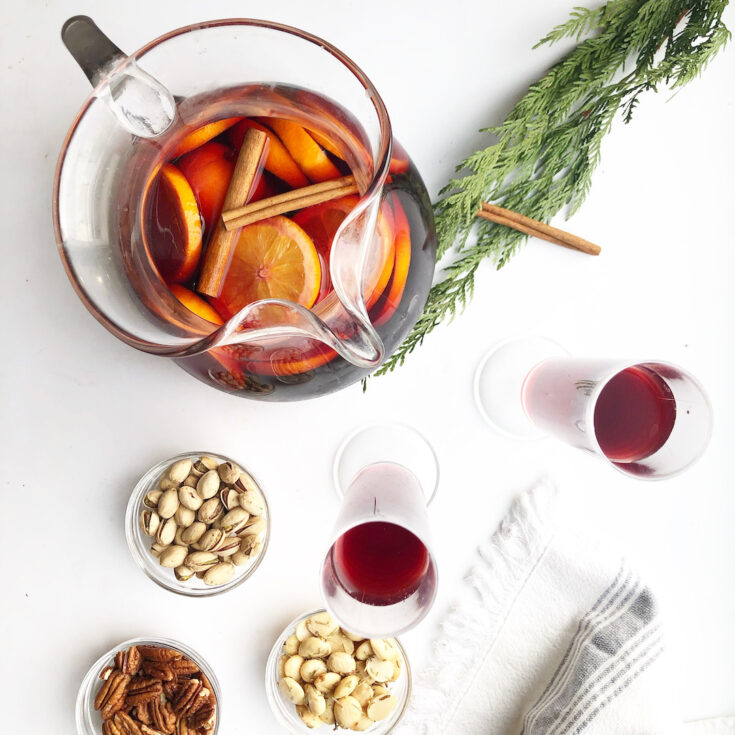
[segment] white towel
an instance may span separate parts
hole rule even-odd
[[[396,731],[399,735],[667,735],[735,735],[735,720],[710,720],[682,726],[668,673],[673,668],[666,660],[658,608],[651,590],[630,570],[619,554],[584,536],[579,530],[558,524],[556,491],[550,482],[544,482],[518,499],[496,533],[479,550],[481,559],[469,575],[466,595],[456,603],[445,621],[430,664],[416,675],[410,707]]]

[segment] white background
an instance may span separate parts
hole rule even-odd
[[[345,50],[371,77],[387,103],[398,137],[415,159],[433,197],[459,160],[485,142],[478,128],[499,122],[520,95],[564,50],[530,47],[571,10],[572,0],[456,0],[439,3],[272,0],[268,3],[129,0],[121,3],[27,1],[2,4],[0,23],[0,149],[2,441],[0,527],[2,663],[0,667],[1,732],[72,734],[75,691],[88,666],[103,651],[127,637],[157,633],[184,640],[208,658],[223,685],[223,733],[277,731],[262,690],[262,671],[271,642],[289,618],[319,603],[317,576],[321,544],[338,506],[329,480],[333,452],[345,433],[369,419],[397,419],[413,423],[430,437],[441,459],[442,483],[432,513],[442,586],[433,614],[404,640],[415,665],[425,660],[436,625],[457,592],[479,541],[493,530],[514,497],[545,472],[555,478],[573,509],[595,533],[606,533],[653,581],[666,603],[684,718],[735,713],[735,501],[734,308],[735,237],[732,172],[735,150],[735,49],[728,48],[697,81],[677,94],[646,95],[629,127],[616,121],[586,204],[566,227],[604,247],[597,259],[533,241],[503,271],[482,267],[475,299],[464,315],[432,335],[395,375],[318,400],[288,405],[240,401],[196,382],[172,363],[126,348],[94,321],[74,295],[56,252],[51,222],[52,175],[61,141],[89,86],[58,40],[61,23],[75,13],[89,13],[120,47],[131,51],[171,28],[217,16],[264,16],[313,31]],[[552,441],[519,445],[490,433],[473,407],[471,384],[474,368],[485,350],[499,338],[530,331],[552,336],[578,355],[658,357],[689,367],[709,389],[717,416],[712,444],[700,464],[678,479],[658,484],[633,482],[594,458]],[[121,518],[136,477],[161,458],[197,447],[230,454],[254,470],[269,496],[274,524],[269,553],[254,578],[234,592],[209,600],[185,600],[156,587],[133,564],[125,544]]]

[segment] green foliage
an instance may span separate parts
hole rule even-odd
[[[494,143],[463,160],[456,169],[460,175],[443,188],[435,208],[440,257],[454,247],[454,259],[442,272],[442,279],[432,288],[424,312],[407,338],[376,374],[385,374],[401,364],[437,325],[461,311],[473,293],[475,274],[481,262],[489,258],[499,268],[505,265],[526,238],[522,233],[475,217],[482,201],[492,201],[546,223],[567,206],[567,217],[579,209],[589,190],[592,174],[599,161],[601,144],[619,109],[625,122],[629,122],[643,92],[656,91],[663,84],[675,90],[697,77],[731,37],[721,18],[728,0],[611,0],[598,9],[574,8],[568,21],[552,30],[537,46],[571,38],[580,43],[529,89],[499,126],[484,129],[495,136]],[[476,233],[476,239],[470,243],[470,233]]]

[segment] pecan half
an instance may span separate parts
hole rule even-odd
[[[116,655],[115,661],[117,668],[125,674],[133,676],[138,673],[142,661],[142,657],[137,647],[132,645],[130,648],[124,651],[119,651]]]
[[[150,677],[137,677],[130,682],[128,688],[125,703],[126,708],[136,707],[160,698],[162,691],[162,685],[160,680]]]
[[[168,702],[162,704],[159,700],[155,700],[149,704],[152,721],[152,726],[161,731],[167,735],[171,735],[174,731],[177,718]]]
[[[150,709],[150,703],[145,704],[140,704],[135,707],[135,716],[140,723],[148,725],[152,724],[152,721]]]
[[[163,692],[167,700],[172,701],[176,696],[181,686],[181,684],[175,680],[173,681],[163,682],[162,686]]]
[[[175,730],[175,735],[194,735],[194,730],[189,728],[184,715],[177,720]]]
[[[142,735],[139,724],[127,714],[123,712],[117,712],[113,718],[104,722],[102,731],[104,735]]]
[[[117,712],[123,708],[125,702],[126,690],[130,681],[130,676],[115,670],[109,676],[98,692],[94,703],[95,709],[99,709],[103,720],[109,719]]]
[[[165,735],[165,734],[148,726],[144,724],[140,726],[141,734],[144,735]]]
[[[144,660],[167,662],[183,658],[183,654],[180,652],[172,649],[149,645],[140,645],[138,649]]]
[[[171,663],[148,660],[144,660],[142,664],[141,668],[144,673],[150,676],[161,680],[162,681],[171,681],[175,679],[175,675],[171,667]]]
[[[198,679],[190,679],[183,681],[175,699],[171,702],[174,712],[178,715],[188,712],[197,697],[199,692],[202,688],[202,682]]]
[[[202,686],[202,689],[198,692],[189,709],[188,714],[192,715],[204,707],[214,706],[214,700],[210,696],[210,691]]]
[[[199,673],[199,667],[189,659],[183,658],[171,662],[169,665],[175,676],[185,678]]]
[[[188,716],[188,724],[190,728],[198,729],[203,728],[208,730],[213,727],[215,719],[215,705],[209,704],[193,714]]]

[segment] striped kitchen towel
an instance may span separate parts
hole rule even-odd
[[[414,683],[410,707],[396,731],[400,735],[660,735],[712,733],[735,735],[731,720],[720,720],[683,727],[669,673],[674,667],[666,664],[658,606],[650,589],[616,553],[572,527],[558,524],[557,493],[548,480],[520,497],[495,534],[479,549],[481,558],[469,576],[466,593],[447,616],[429,664],[421,668]]]

